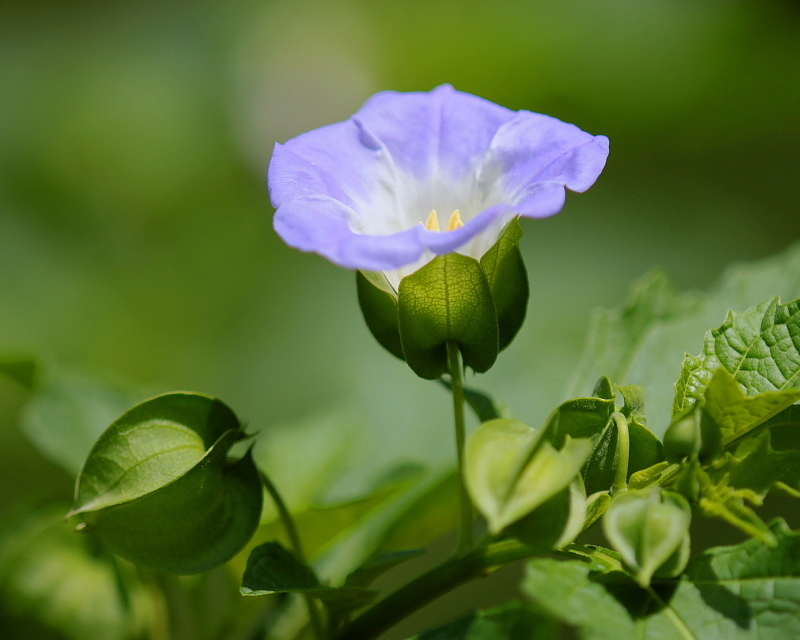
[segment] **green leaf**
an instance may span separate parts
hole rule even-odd
[[[21,415],[21,430],[42,454],[58,464],[72,475],[77,476],[87,456],[98,438],[113,420],[119,416],[140,398],[109,384],[76,372],[50,367],[41,378]]]
[[[498,241],[484,254],[480,261],[488,282],[496,310],[499,330],[499,350],[501,351],[509,345],[521,327],[525,318],[529,293],[527,273],[519,245],[523,232],[517,217],[508,224]]]
[[[574,480],[590,451],[590,443],[587,439],[574,440],[567,435],[559,451],[548,440],[542,440],[543,430],[538,431],[518,421],[506,419],[499,419],[485,423],[468,438],[465,455],[465,481],[471,497],[479,511],[487,518],[491,533],[497,534],[510,524],[522,518],[564,489]]]
[[[611,501],[611,497],[609,491],[598,491],[588,497],[586,501],[586,516],[584,525],[584,529],[588,529],[593,524],[605,513]]]
[[[643,586],[648,585],[653,575],[660,569],[674,575],[682,570],[688,560],[689,546],[689,525],[691,521],[691,510],[685,499],[676,493],[661,492],[656,488],[643,492],[623,492],[614,498],[603,517],[604,532],[611,544],[621,555],[626,564],[636,572],[637,581]]]
[[[624,307],[616,310],[596,312],[586,343],[581,365],[565,394],[567,398],[588,394],[599,375],[609,375],[619,384],[637,384],[644,388],[647,395],[649,426],[660,437],[671,421],[674,394],[673,384],[680,373],[685,353],[698,353],[703,347],[703,336],[708,329],[720,325],[730,309],[742,310],[757,304],[769,296],[779,295],[787,301],[800,297],[800,242],[781,254],[762,261],[739,265],[728,269],[718,283],[708,293],[701,295],[675,292],[661,274],[647,276],[636,284]]]
[[[226,461],[231,445],[244,437],[237,418],[225,404],[211,397],[179,392],[156,397],[133,408],[112,424],[92,449],[78,481],[75,503],[70,515],[81,515],[86,525],[99,534],[107,545],[122,557],[144,566],[177,574],[201,572],[228,560],[244,547],[257,528],[262,508],[262,490],[258,473],[250,453],[232,464]]]
[[[605,587],[626,603],[635,619],[639,637],[651,640],[776,640],[799,637],[800,631],[800,535],[789,530],[784,521],[777,521],[770,526],[777,543],[773,549],[754,539],[736,546],[713,548],[693,559],[680,579],[655,581],[649,589],[642,591],[626,580],[620,573],[608,574],[608,580],[601,578]]]
[[[581,562],[571,561],[559,561],[547,558],[534,558],[528,562],[525,578],[522,587],[525,594],[538,609],[575,629],[577,636],[583,640],[632,640],[637,637],[632,619],[624,607],[601,585],[589,579],[590,566]]]
[[[477,372],[485,372],[494,364],[499,349],[497,316],[488,281],[480,265],[475,259],[455,253],[439,256],[415,272],[401,280],[399,288],[399,323],[403,352],[410,367],[419,376],[428,379],[436,379],[448,371],[446,343],[451,340],[457,343],[466,366],[470,366]]]
[[[312,569],[301,562],[278,542],[269,542],[256,547],[249,556],[246,569],[243,575],[240,591],[243,596],[257,596],[284,593],[306,593],[336,603],[336,608],[341,608],[344,600],[348,602],[348,608],[358,608],[352,605],[357,603],[361,606],[368,603],[375,596],[377,592],[357,587],[326,587],[320,584]]]
[[[715,371],[704,393],[706,409],[720,427],[725,446],[743,436],[790,406],[800,399],[800,389],[786,389],[781,391],[762,393],[748,398],[734,377],[724,367]]]
[[[800,384],[800,307],[798,301],[782,304],[779,298],[771,298],[742,313],[730,311],[721,327],[707,332],[702,354],[698,357],[686,357],[677,388],[672,412],[676,415],[685,412],[703,395],[717,369],[724,368],[744,389],[744,395],[751,397],[760,394],[790,390]]]
[[[786,451],[775,450],[771,444],[771,433],[767,431],[762,433],[757,437],[748,439],[742,442],[731,457],[726,471],[730,485],[739,489],[746,489],[763,498],[776,483],[782,481],[790,485],[795,484],[800,473],[800,450],[795,449]]]
[[[409,640],[558,640],[562,637],[560,625],[550,617],[534,611],[529,605],[513,601],[502,606],[482,611],[474,611],[452,622],[421,633]]]
[[[150,595],[138,579],[135,570],[129,565],[115,562],[95,539],[77,534],[63,519],[63,506],[54,505],[33,514],[5,535],[0,546],[0,600],[6,613],[19,617],[36,620],[72,640],[99,638],[110,640],[125,640],[143,637],[152,623],[153,610]]]
[[[507,532],[528,545],[544,552],[563,548],[574,540],[585,527],[587,512],[587,503],[585,490],[579,478],[568,487],[549,499],[522,519],[507,528]]]
[[[387,280],[382,287],[375,284],[376,279],[381,277],[386,280],[383,274],[357,272],[356,279],[358,301],[368,328],[379,344],[393,355],[404,361],[398,322],[398,306],[397,299]]]
[[[494,398],[483,392],[469,387],[464,387],[464,393],[465,401],[472,410],[480,422],[484,422],[498,418],[507,417],[504,410],[497,402]],[[443,379],[438,380],[446,389],[451,390],[451,385],[450,381]]]

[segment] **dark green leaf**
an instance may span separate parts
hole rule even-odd
[[[624,607],[601,585],[590,580],[590,564],[573,561],[561,561],[545,558],[535,558],[528,562],[523,591],[538,609],[574,628],[581,640],[632,640],[637,637],[633,621]]]
[[[332,604],[334,609],[353,608],[367,604],[374,596],[376,592],[357,587],[335,588],[322,586],[311,568],[301,562],[278,542],[269,542],[256,547],[249,556],[240,591],[244,596],[257,596],[282,593],[308,593]]]
[[[508,225],[496,243],[484,255],[480,261],[488,282],[496,310],[499,330],[499,350],[501,351],[509,345],[523,324],[526,313],[529,291],[526,268],[519,247],[519,242],[524,234],[516,217]]]
[[[608,377],[609,376],[602,376],[595,385],[591,396],[609,400],[616,400],[616,394],[613,385]]]
[[[385,288],[381,288],[372,283],[375,277],[383,274],[369,274],[371,278],[358,270],[356,274],[357,294],[361,310],[368,328],[379,344],[392,354],[401,359],[405,359],[403,354],[398,323],[398,305],[396,296]]]
[[[70,515],[80,514],[85,523],[101,536],[107,545],[121,556],[143,566],[173,573],[192,573],[201,572],[228,560],[244,547],[257,528],[262,508],[262,487],[251,453],[233,463],[226,462],[230,447],[244,436],[237,418],[227,406],[215,398],[182,392],[159,396],[133,408],[110,426],[91,451],[78,482],[75,505]]]
[[[498,351],[498,321],[488,282],[480,265],[475,259],[455,253],[439,256],[401,281],[399,289],[399,326],[404,355],[409,365],[416,374],[426,379],[435,379],[448,371],[446,343],[451,340],[458,344],[465,364],[478,372],[485,372],[494,364]]]
[[[465,387],[464,392],[465,400],[480,422],[484,422],[495,419],[505,417],[505,413],[491,396],[485,393],[469,387]],[[452,389],[450,381],[443,379],[438,380],[448,390]]]
[[[452,622],[419,634],[410,640],[559,640],[561,636],[560,625],[553,619],[534,610],[527,605],[517,602],[511,602],[502,606],[482,611],[474,611]]]

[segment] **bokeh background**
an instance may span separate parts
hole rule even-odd
[[[311,128],[346,118],[378,89],[427,90],[446,82],[509,107],[548,113],[612,140],[606,172],[587,194],[571,194],[563,212],[550,220],[525,222],[523,246],[532,288],[528,322],[492,372],[471,382],[500,396],[520,418],[537,425],[556,404],[578,359],[592,307],[619,305],[631,281],[658,264],[683,288],[706,288],[729,263],[773,254],[800,237],[800,5],[790,0],[535,0],[121,1],[1,0],[0,5],[0,353],[27,354],[148,392],[191,388],[221,397],[255,428],[279,428],[331,408],[351,414],[368,427],[359,460],[332,492],[348,493],[360,477],[376,477],[392,463],[413,459],[435,466],[451,462],[452,446],[447,397],[434,385],[420,380],[371,340],[356,304],[353,274],[284,246],[273,231],[265,177],[272,146]],[[15,396],[8,392],[0,410],[0,525],[15,512],[71,491],[70,478],[36,452],[15,427]]]

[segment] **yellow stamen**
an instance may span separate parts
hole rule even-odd
[[[426,223],[426,228],[433,231],[440,231],[440,225],[437,214],[435,208],[430,213]]]
[[[456,209],[451,216],[449,221],[448,230],[451,231],[458,229],[464,226],[463,222],[460,215],[460,210]]]

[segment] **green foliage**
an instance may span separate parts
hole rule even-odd
[[[382,273],[365,272],[356,271],[356,280],[358,301],[368,328],[377,342],[393,355],[405,361],[398,324],[398,307],[396,294]]]
[[[406,361],[416,374],[426,379],[436,379],[448,371],[446,344],[450,341],[457,343],[465,364],[478,372],[485,372],[494,364],[498,351],[498,321],[489,283],[480,264],[473,258],[456,253],[451,253],[437,257],[400,282],[398,304],[400,336]]]
[[[566,435],[559,450],[542,437],[546,430],[536,430],[518,421],[506,419],[498,419],[483,424],[468,440],[465,456],[465,482],[475,505],[487,519],[491,533],[498,534],[507,526],[519,520],[569,486],[574,480],[590,451],[590,442],[586,439],[573,439]]]
[[[261,514],[262,492],[257,470],[249,453],[240,460],[230,463],[226,459],[230,447],[245,436],[236,417],[220,400],[197,394],[173,393],[159,396],[134,407],[111,425],[98,440],[87,458],[77,484],[75,502],[69,515],[80,515],[85,524],[118,554],[138,564],[173,573],[196,573],[225,562],[238,552],[253,535]]]
[[[59,505],[53,505],[34,514],[18,525],[0,544],[0,597],[6,610],[18,617],[38,619],[48,627],[73,640],[96,638],[104,640],[128,640],[140,637],[153,623],[155,602],[138,578],[130,565],[115,561],[95,538],[75,535],[74,529],[63,521],[63,508]]]
[[[421,633],[409,640],[558,640],[561,636],[560,625],[553,619],[534,611],[524,603],[513,601],[502,606],[482,611],[474,611],[451,623]]]
[[[721,326],[707,333],[703,350],[699,357],[687,356],[677,385],[673,411],[677,414],[684,412],[700,397],[709,385],[714,372],[720,368],[728,372],[744,389],[746,396],[788,390],[786,396],[776,395],[761,403],[779,406],[781,397],[785,402],[775,413],[796,401],[800,394],[792,388],[800,384],[800,301],[781,304],[779,298],[771,298],[741,313],[731,310]],[[771,416],[766,408],[760,409],[767,412],[766,418]]]
[[[603,517],[604,533],[625,562],[635,572],[637,583],[646,588],[654,575],[672,577],[679,575],[686,565],[690,552],[689,527],[691,520],[691,511],[689,505],[681,495],[653,489],[645,492],[623,492],[614,497]]]
[[[496,243],[484,254],[480,261],[488,282],[497,315],[499,334],[499,350],[501,351],[509,345],[518,332],[524,322],[529,292],[527,273],[519,246],[523,233],[518,218],[514,218],[507,226]]]

